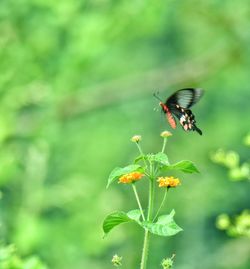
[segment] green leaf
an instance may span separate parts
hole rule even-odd
[[[142,226],[147,229],[152,233],[161,236],[172,236],[182,231],[182,227],[181,229],[175,222],[173,218],[175,214],[175,212],[173,209],[169,215],[164,215],[159,217],[156,223],[146,221],[142,223]]]
[[[167,155],[164,153],[160,152],[154,155],[151,155],[150,160],[158,163],[164,165],[169,165],[169,163]]]
[[[167,155],[165,153],[159,152],[160,153],[154,154],[140,155],[140,156],[136,158],[134,162],[137,163],[139,161],[143,159],[154,162],[164,165],[169,165],[169,163]]]
[[[110,184],[123,175],[126,174],[136,171],[138,171],[143,172],[143,168],[139,165],[135,164],[131,165],[129,165],[125,167],[121,168],[119,167],[115,168],[110,174],[108,180],[108,182],[106,188],[108,188]]]
[[[164,166],[163,169],[164,171],[169,170],[179,170],[185,173],[199,173],[199,171],[193,163],[193,162],[186,160],[182,161],[181,161],[175,164],[167,166]]]
[[[140,210],[136,209],[137,210],[132,210],[127,213],[127,216],[132,220],[137,221],[135,222],[140,222],[141,213]]]
[[[114,227],[115,227],[123,223],[131,222],[135,222],[140,224],[140,217],[141,215],[140,210],[132,210],[127,213],[120,211],[115,212],[108,215],[105,219],[103,223],[103,230],[106,236]]]

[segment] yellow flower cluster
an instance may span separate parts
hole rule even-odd
[[[119,178],[119,183],[120,183],[126,184],[131,183],[139,180],[145,175],[139,172],[135,171],[136,172],[132,172],[124,175]]]
[[[176,187],[181,184],[179,179],[177,178],[175,178],[172,176],[168,177],[159,177],[157,181],[159,182],[159,187],[168,187],[168,188],[172,187]]]

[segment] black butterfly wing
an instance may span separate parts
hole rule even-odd
[[[191,110],[187,109],[185,109],[177,105],[173,108],[171,109],[171,113],[177,117],[182,127],[185,131],[196,131],[201,135],[202,135],[202,131],[196,126],[196,122],[195,117]]]
[[[170,109],[174,106],[177,105],[178,105],[183,108],[187,109],[189,108],[199,101],[203,94],[203,90],[202,89],[186,88],[187,89],[183,89],[179,90],[173,94],[167,99],[166,104]]]
[[[181,125],[185,131],[192,131],[190,130],[196,131],[201,135],[202,135],[202,131],[197,127],[195,123],[196,123],[195,117],[191,110],[189,108],[193,105],[199,101],[203,94],[203,90],[199,89],[187,88],[186,89],[182,89],[176,92],[167,99],[166,104],[166,105],[169,109],[171,113],[177,117]]]

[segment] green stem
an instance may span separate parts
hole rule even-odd
[[[162,151],[160,152],[164,153],[167,141],[167,137],[164,137]]]
[[[166,188],[163,199],[159,208],[153,220],[153,223],[155,221],[163,206],[165,202],[167,196],[168,190],[167,188]]]
[[[138,142],[136,144],[141,155],[144,162],[145,167],[147,168],[147,164],[142,150]]]
[[[149,199],[148,210],[147,221],[150,221],[152,218],[153,207],[154,195],[155,188],[153,187],[155,187],[154,183],[154,179],[152,178],[150,178],[149,193]]]
[[[140,269],[146,269],[147,258],[148,254],[149,242],[149,230],[147,229],[145,229],[144,240],[143,248],[142,252],[142,256],[141,261]]]
[[[137,190],[135,184],[136,183],[132,183],[132,186],[136,199],[141,213],[143,221],[145,221],[145,217],[143,211],[140,201]]]
[[[142,253],[141,264],[140,269],[146,269],[147,259],[148,255],[149,243],[149,230],[147,229],[145,229],[144,240]],[[154,193],[155,186],[154,184],[154,180],[151,176],[150,180],[149,191],[148,213],[147,216],[147,221],[150,221],[152,218],[153,209]]]

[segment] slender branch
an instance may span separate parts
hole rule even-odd
[[[150,221],[152,217],[153,208],[154,194],[154,190],[155,186],[154,182],[154,178],[152,178],[152,174],[151,173],[149,188],[149,195],[148,208],[147,221]],[[141,264],[140,269],[146,269],[146,265],[147,261],[149,244],[149,233],[148,229],[145,229],[144,240],[142,253]],[[150,166],[152,167],[152,165]],[[150,169],[152,170],[152,168]]]
[[[149,230],[147,229],[145,229],[144,240],[142,254],[140,269],[146,269],[147,258],[148,254],[149,242]]]
[[[105,107],[109,107],[114,104],[120,104],[120,102],[129,101],[136,98],[141,99],[141,97],[145,92],[152,93],[152,88],[160,89],[166,87],[170,87],[181,83],[185,83],[193,79],[200,80],[210,76],[215,73],[232,59],[235,54],[235,50],[239,48],[225,46],[224,43],[219,42],[206,53],[195,58],[190,58],[175,62],[168,66],[162,66],[159,68],[150,70],[146,72],[134,74],[104,83],[89,85],[84,89],[79,89],[74,94],[67,95],[61,102],[58,107],[58,112],[61,117],[67,119],[88,113],[94,111],[101,111]],[[99,98],[101,92],[107,98]],[[193,66],[196,66],[196,72],[193,71]],[[143,88],[141,81],[144,81]],[[117,90],[118,87],[120,90],[118,94]],[[133,89],[137,89],[136,93]]]
[[[163,206],[165,202],[167,195],[168,191],[167,187],[164,194],[164,196],[161,203],[159,208],[153,220],[153,223],[155,221]]]
[[[144,154],[138,142],[136,144],[141,155],[144,162],[145,167],[147,168],[147,164],[145,159]]]
[[[141,213],[143,221],[145,221],[145,217],[143,211],[140,201],[137,191],[136,187],[134,183],[132,183],[132,186],[136,199]]]
[[[148,211],[147,220],[150,221],[152,217],[153,208],[154,194],[154,188],[155,190],[154,186],[155,188],[154,183],[154,181],[151,177],[150,181],[149,190],[149,200]]]

